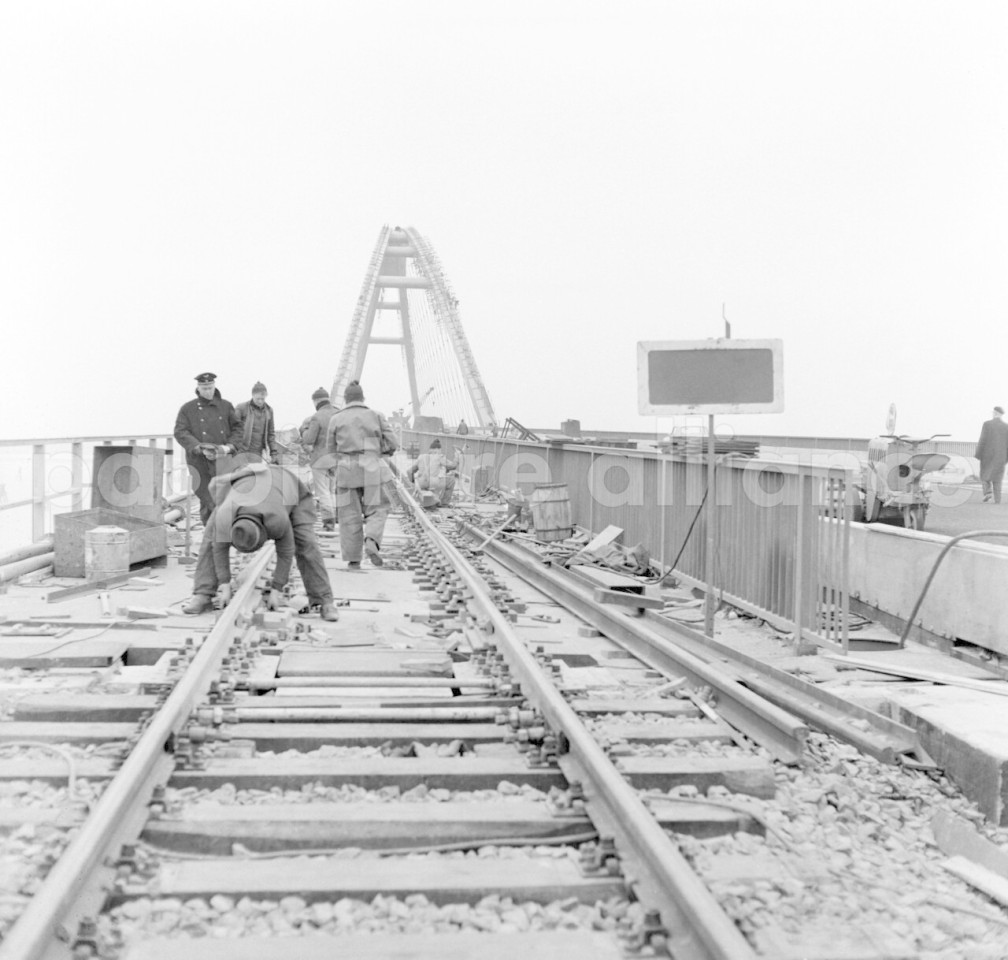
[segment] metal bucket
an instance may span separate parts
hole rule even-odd
[[[129,531],[120,527],[105,525],[95,527],[85,532],[84,545],[85,560],[84,565],[85,577],[90,581],[114,576],[128,572],[130,564],[130,554]]]
[[[573,529],[571,507],[566,483],[542,484],[536,487],[531,496],[530,503],[536,538],[545,541],[556,541],[566,539],[572,535]]]

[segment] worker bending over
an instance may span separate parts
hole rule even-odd
[[[420,490],[430,491],[437,497],[439,506],[449,503],[453,495],[458,465],[457,461],[445,457],[439,439],[435,438],[431,443],[428,452],[418,456],[416,463],[409,469],[409,477]]]
[[[213,480],[211,485],[217,504],[207,523],[195,571],[194,594],[182,607],[185,614],[199,614],[211,607],[215,593],[225,605],[231,596],[230,546],[247,553],[255,552],[269,539],[275,540],[276,558],[271,585],[262,595],[269,609],[276,609],[279,604],[277,593],[287,585],[292,561],[295,557],[311,606],[319,605],[322,620],[338,621],[330,583],[314,532],[315,510],[313,497],[303,482],[283,467],[258,462]]]

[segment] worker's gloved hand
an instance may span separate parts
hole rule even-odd
[[[221,457],[227,456],[229,453],[229,447],[226,445],[219,445],[215,447],[216,452],[216,456]]]
[[[264,590],[262,595],[263,603],[266,609],[270,611],[275,611],[279,609],[281,605],[281,598],[278,592],[271,590]]]
[[[216,593],[215,604],[219,609],[225,608],[232,598],[233,592],[230,583],[220,585]]]
[[[205,458],[211,461],[216,460],[217,456],[217,448],[214,444],[205,443],[199,445],[198,450]]]

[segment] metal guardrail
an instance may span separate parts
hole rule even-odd
[[[153,448],[161,446],[165,447],[164,474],[164,496],[170,496],[173,491],[174,459],[174,439],[172,435],[150,433],[116,436],[91,436],[68,438],[34,438],[14,440],[0,440],[0,449],[24,448],[31,461],[31,497],[12,501],[0,499],[0,512],[30,508],[32,512],[31,534],[32,542],[38,541],[53,531],[47,528],[48,505],[58,502],[64,503],[67,511],[75,512],[84,509],[84,493],[91,488],[91,483],[84,480],[91,467],[90,463],[85,464],[85,448],[105,445],[146,446]],[[57,459],[68,458],[69,462],[53,463]],[[69,485],[64,481],[69,470]]]
[[[622,528],[624,545],[642,544],[652,557],[690,586],[706,587],[707,518],[716,517],[714,548],[716,597],[794,634],[796,643],[802,638],[837,649],[847,649],[847,580],[851,509],[855,495],[853,472],[845,468],[737,457],[719,458],[714,491],[707,493],[706,457],[563,444],[438,434],[446,456],[460,458],[460,471],[478,488],[489,486],[530,494],[539,483],[566,483],[574,522],[596,533],[610,525]],[[426,447],[435,435],[409,431],[403,432],[404,447]]]

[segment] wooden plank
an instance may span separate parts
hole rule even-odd
[[[515,799],[483,802],[421,802],[274,804],[241,805],[206,803],[189,804],[175,817],[150,820],[143,830],[143,838],[158,846],[180,851],[229,856],[235,842],[257,851],[279,851],[353,846],[368,849],[382,849],[424,846],[465,841],[486,845],[509,840],[539,840],[592,831],[587,817],[555,817],[543,802]]]
[[[825,654],[824,658],[837,663],[839,668],[868,670],[884,674],[956,687],[1008,697],[1008,683],[991,675],[991,680],[982,680],[967,678],[959,675],[932,670],[919,669],[912,666],[899,666],[874,660]]]
[[[15,780],[38,781],[61,786],[67,782],[69,769],[67,763],[58,759],[47,757],[45,759],[31,760],[5,759],[0,766],[0,781],[11,781]],[[107,759],[74,759],[74,771],[77,778],[91,781],[111,779],[115,772],[112,762]]]
[[[0,643],[0,668],[49,669],[61,667],[78,668],[104,668],[123,659],[129,644],[126,639],[108,638],[82,639],[76,642],[72,637],[59,640],[51,638],[4,640]]]
[[[598,603],[622,606],[640,612],[646,609],[663,609],[664,601],[658,597],[649,597],[637,592],[617,587],[596,587],[593,592],[593,599]]]
[[[157,710],[157,698],[152,695],[76,694],[69,695],[53,693],[25,697],[15,704],[13,717],[17,721],[56,722],[71,722],[85,719],[90,722],[121,722],[138,720],[143,713]]]
[[[230,726],[232,739],[253,739],[259,749],[277,751],[293,749],[308,751],[330,744],[349,746],[379,746],[387,742],[404,745],[415,741],[421,743],[446,743],[456,739],[471,744],[482,742],[500,742],[504,731],[500,725],[475,723],[415,723],[407,724],[385,723],[366,724],[360,723],[331,724],[317,723],[242,723]]]
[[[501,781],[532,785],[542,790],[566,786],[566,781],[559,769],[530,767],[516,750],[511,757],[379,757],[358,759],[353,757],[222,759],[208,756],[204,770],[177,770],[170,781],[173,786],[212,789],[229,782],[239,789],[268,789],[272,786],[299,790],[304,784],[316,782],[326,786],[356,785],[370,790],[393,785],[404,791],[423,783],[431,789],[440,788],[458,790],[496,789]]]
[[[624,896],[624,881],[613,877],[582,877],[576,864],[570,860],[537,858],[493,859],[398,859],[392,863],[378,857],[359,857],[350,862],[343,858],[311,857],[270,858],[267,870],[238,858],[162,862],[147,888],[139,883],[127,896],[117,890],[110,894],[114,904],[134,896],[178,897],[182,900],[219,894],[277,899],[294,894],[308,901],[325,900],[332,901],[343,897],[370,900],[379,895],[404,897],[418,892],[437,904],[473,902],[491,894],[544,903],[573,897],[589,905],[609,897]]]
[[[288,650],[281,654],[276,676],[347,676],[362,675],[393,676],[452,676],[450,658],[439,652],[430,654],[419,651],[328,649]]]
[[[754,939],[760,956],[780,960],[915,960],[920,956],[915,946],[896,935],[887,926],[878,923],[857,925],[851,923],[840,925],[819,919],[814,927],[804,928],[797,937],[774,925],[755,930]]]
[[[689,700],[673,698],[665,699],[602,699],[601,698],[574,698],[570,703],[578,713],[586,715],[596,715],[626,713],[635,713],[644,714],[651,713],[667,716],[700,717],[700,711]]]
[[[683,740],[697,742],[733,742],[733,729],[723,722],[713,722],[706,720],[668,720],[659,722],[633,723],[611,722],[595,729],[596,736],[604,735],[608,739],[618,739],[631,743],[666,743],[677,740]]]
[[[0,723],[0,743],[18,740],[31,740],[45,743],[92,744],[124,741],[137,731],[134,723],[92,723],[84,722],[71,724],[50,722],[26,722],[8,721]]]
[[[1007,879],[1008,879],[1008,854],[999,846],[979,834],[972,824],[964,819],[944,810],[939,810],[932,816],[931,827],[937,844],[940,850],[949,857],[962,856]]]
[[[1008,906],[1008,879],[962,856],[955,856],[941,864],[943,868],[1004,906]]]
[[[380,933],[300,936],[295,939],[289,937],[251,938],[170,938],[149,940],[131,944],[123,955],[123,960],[215,960],[334,960],[337,956],[359,960],[474,960],[513,960],[517,957],[534,957],[539,960],[624,960],[619,943],[612,934],[570,930],[530,933],[432,933],[400,935]]]
[[[637,788],[668,790],[672,787],[684,784],[694,784],[702,794],[712,785],[723,786],[732,791],[769,799],[775,796],[776,788],[773,768],[770,761],[762,758],[746,756],[732,757],[631,757],[618,757],[616,765]]]

